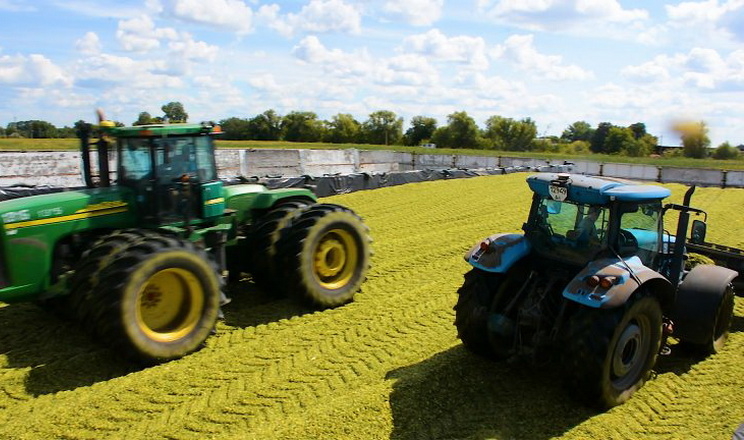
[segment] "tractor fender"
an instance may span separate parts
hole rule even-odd
[[[563,292],[564,298],[594,308],[613,308],[625,304],[633,293],[644,287],[656,297],[658,298],[663,308],[669,307],[674,294],[674,288],[664,276],[644,265],[637,256],[626,259],[610,258],[604,258],[593,261],[586,265],[573,279],[566,287]],[[596,275],[601,279],[607,277],[614,277],[614,283],[607,288],[597,285],[593,287],[588,283],[589,279]]]
[[[678,288],[671,317],[674,323],[674,336],[689,342],[701,344],[711,339],[717,313],[726,290],[738,273],[730,269],[713,265],[698,265],[691,269],[683,279]]]
[[[503,233],[492,235],[474,246],[465,254],[464,259],[474,267],[488,272],[497,273],[505,273],[516,263],[531,252],[531,246],[528,240],[521,234],[516,234]]]

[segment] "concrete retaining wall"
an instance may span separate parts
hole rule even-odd
[[[552,163],[548,160],[528,158],[421,154],[385,151],[335,150],[304,150],[268,149],[228,150],[217,150],[217,163],[220,176],[225,178],[237,176],[317,176],[358,173],[383,173],[430,169],[489,169],[494,168],[539,169]],[[81,158],[79,152],[0,152],[0,186],[10,186],[16,184],[62,186],[68,187],[81,186],[83,182],[80,173]],[[706,169],[692,169],[646,165],[573,161],[573,172],[579,173],[668,183],[672,182],[705,186],[744,187],[744,171],[730,171]],[[565,161],[553,160],[552,164],[561,164]],[[112,160],[111,169],[116,169]],[[96,161],[94,152],[92,160]]]

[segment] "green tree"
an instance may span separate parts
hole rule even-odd
[[[188,114],[185,110],[183,105],[179,102],[170,102],[162,106],[161,109],[164,113],[167,120],[172,123],[178,123],[187,122],[188,118]]]
[[[588,122],[584,121],[577,121],[567,127],[563,132],[561,136],[561,139],[568,142],[583,141],[591,142],[595,131]]]
[[[248,120],[249,126],[249,139],[260,140],[280,140],[282,133],[282,117],[277,114],[273,109],[269,109],[258,115]]]
[[[92,132],[93,128],[92,124],[88,123],[83,120],[77,120],[74,125],[75,136],[79,138],[86,137],[90,137]]]
[[[441,127],[436,130],[432,139],[438,146],[454,148],[476,148],[480,145],[479,134],[479,129],[474,119],[468,115],[464,110],[459,112],[455,112],[447,116],[448,123],[446,127]]]
[[[486,122],[485,136],[492,144],[495,149],[506,151],[525,151],[529,150],[537,134],[537,128],[535,122],[528,118],[517,121],[513,119],[499,116],[491,116]]]
[[[611,128],[615,126],[608,122],[601,122],[594,131],[594,132],[590,141],[590,148],[593,153],[606,153],[605,149],[605,140],[609,133]]]
[[[410,146],[415,146],[420,145],[427,140],[431,140],[437,128],[437,122],[434,118],[422,116],[414,116],[411,121],[411,127],[406,132],[404,136],[404,144]]]
[[[683,147],[683,156],[693,158],[703,158],[707,156],[710,142],[707,125],[702,122],[685,122],[676,124],[674,128],[680,134]]]
[[[26,121],[20,121],[9,124],[8,130],[17,133],[20,137],[31,138],[54,138],[58,137],[57,128],[52,124],[46,121],[38,120],[28,120]]]
[[[403,119],[398,117],[393,111],[380,110],[370,114],[368,120],[362,124],[362,135],[365,142],[372,144],[390,145],[399,143],[403,135],[402,129],[403,125]]]
[[[351,114],[343,114],[339,113],[333,117],[327,124],[327,133],[326,131],[327,140],[332,143],[355,143],[359,142],[361,135],[362,127],[361,123],[354,118]]]
[[[627,128],[615,126],[611,126],[603,143],[602,152],[605,154],[618,154],[624,151],[633,151],[636,147],[633,145],[636,141],[631,130]]]
[[[287,141],[298,142],[319,142],[323,137],[323,123],[317,119],[317,115],[313,112],[306,112],[294,111],[282,117],[281,128],[283,135],[283,139]]]
[[[143,112],[139,113],[138,118],[132,125],[136,126],[140,125],[144,125],[153,124],[154,122],[153,118],[150,113],[146,112]]]
[[[226,119],[221,120],[219,124],[222,130],[223,134],[222,138],[226,140],[245,140],[250,139],[251,134],[249,121],[245,119],[235,117],[231,117]]]
[[[641,139],[645,136],[647,135],[646,127],[644,123],[638,122],[633,124],[632,124],[628,127],[632,132],[635,139]]]
[[[734,159],[738,158],[740,153],[738,148],[734,147],[728,142],[724,142],[715,149],[713,153],[713,158],[721,160],[727,160]]]

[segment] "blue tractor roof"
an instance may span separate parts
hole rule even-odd
[[[667,197],[672,193],[669,189],[656,185],[639,184],[602,177],[595,177],[576,174],[558,173],[540,173],[527,178],[528,185],[532,191],[546,197],[552,197],[549,189],[551,185],[562,185],[568,188],[567,200],[580,203],[604,205],[612,201],[640,202],[660,200]]]

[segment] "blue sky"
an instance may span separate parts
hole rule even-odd
[[[217,120],[232,116],[250,118],[270,108],[283,115],[291,111],[312,111],[325,120],[339,113],[349,113],[362,122],[376,110],[390,110],[404,118],[404,130],[414,115],[434,116],[442,126],[450,113],[465,110],[483,128],[488,117],[533,118],[541,135],[559,135],[571,123],[582,120],[594,126],[603,121],[623,126],[642,121],[665,144],[679,144],[679,136],[669,128],[677,120],[705,121],[714,147],[727,140],[735,145],[744,143],[744,0],[668,1],[568,0],[305,0],[283,1],[235,0],[158,0],[130,1],[54,0],[38,1],[0,0],[0,126],[16,120],[43,119],[62,127],[80,119],[93,121],[95,108],[102,107],[109,118],[131,124],[143,110],[158,116],[162,105],[171,101],[182,101],[191,121]]]

